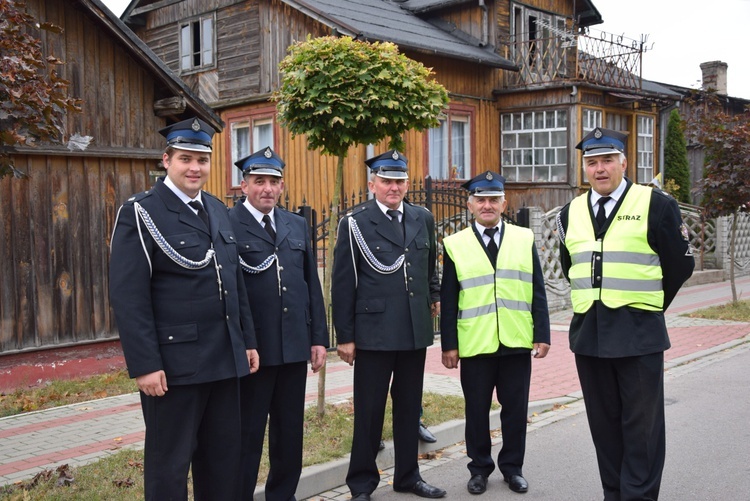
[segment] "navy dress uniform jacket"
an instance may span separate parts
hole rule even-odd
[[[423,208],[404,203],[403,221],[405,234],[403,247],[389,219],[373,200],[340,221],[335,251],[332,284],[333,319],[338,343],[355,342],[357,350],[412,350],[424,348],[433,344],[433,323],[430,312],[430,304],[439,300],[439,286],[435,277],[436,254],[434,218],[430,212]],[[348,228],[349,217],[361,222],[359,226],[363,237],[376,259],[386,265],[392,265],[403,252],[406,258],[403,268],[391,274],[380,274],[368,265]]]
[[[279,261],[260,274],[242,273],[249,298],[262,366],[273,366],[310,360],[311,345],[329,346],[324,303],[317,268],[317,260],[311,248],[309,233],[305,219],[277,207],[274,211],[276,228],[276,242],[272,241],[270,236],[243,204],[237,204],[230,212],[230,218],[236,233],[240,256],[246,264],[256,267],[275,252]],[[277,277],[277,265],[281,279],[281,291]]]
[[[246,350],[256,348],[253,323],[239,263],[237,245],[226,207],[221,201],[204,192],[201,196],[210,221],[211,237],[200,218],[159,179],[153,189],[131,197],[120,209],[112,237],[110,263],[110,300],[114,310],[129,374],[132,378],[164,369],[169,385],[197,384],[239,377],[250,374]],[[141,220],[139,238],[134,205],[137,201],[149,214],[158,230],[175,251],[190,260],[202,261],[213,242],[216,259],[200,270],[187,269],[177,264],[162,251]],[[217,274],[217,266],[221,279],[221,297]]]

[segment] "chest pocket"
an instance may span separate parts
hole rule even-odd
[[[385,240],[374,242],[369,245],[371,251],[376,254],[379,253],[387,253],[391,252],[393,247],[391,243]]]
[[[200,245],[200,239],[199,235],[195,231],[190,233],[185,233],[173,235],[165,235],[165,238],[171,247],[178,251],[182,249],[189,249]]]
[[[227,251],[228,258],[231,263],[238,263],[236,246],[237,242],[233,231],[229,230],[220,230],[219,233]]]
[[[416,248],[421,250],[424,249],[428,249],[430,248],[430,244],[429,240],[424,237],[420,235],[419,235],[414,239],[414,244]]]

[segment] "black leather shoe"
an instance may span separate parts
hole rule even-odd
[[[508,476],[504,476],[504,480],[509,484],[509,488],[513,491],[519,493],[524,493],[528,491],[528,484],[524,477],[520,475],[512,475]]]
[[[467,488],[469,493],[474,494],[481,494],[486,491],[487,481],[487,477],[479,474],[476,474],[471,477],[467,484]]]
[[[425,427],[423,423],[419,422],[419,429],[418,434],[420,440],[427,443],[435,443],[437,440],[435,436]]]
[[[441,498],[446,495],[446,491],[437,487],[431,485],[421,480],[416,483],[409,489],[398,489],[394,487],[395,492],[410,492],[420,497],[427,498]]]
[[[380,440],[378,447],[378,451],[381,451],[385,449],[385,445],[383,440]]]
[[[361,493],[354,495],[351,497],[351,501],[369,501],[372,499],[371,498],[370,494],[364,493]]]

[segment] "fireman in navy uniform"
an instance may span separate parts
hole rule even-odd
[[[258,351],[263,363],[259,372],[241,379],[242,419],[243,499],[251,500],[255,489],[267,422],[270,415],[269,438],[270,471],[265,485],[265,498],[270,501],[286,501],[294,498],[302,468],[305,389],[307,377],[307,361],[311,360],[312,372],[318,372],[325,362],[328,339],[324,302],[318,275],[317,260],[313,252],[307,223],[303,217],[276,206],[284,188],[283,161],[269,146],[234,163],[243,173],[241,188],[247,198],[230,210],[230,217],[236,234],[244,277],[258,342]]]
[[[445,368],[460,368],[462,389],[465,397],[467,454],[472,460],[467,466],[471,475],[466,489],[474,495],[486,492],[489,475],[496,469],[491,453],[489,415],[494,392],[502,407],[501,420],[503,444],[497,458],[497,466],[511,490],[521,493],[528,491],[528,483],[523,476],[532,358],[545,358],[550,347],[550,328],[544,278],[531,229],[505,224],[501,217],[507,205],[504,190],[504,177],[487,170],[462,185],[470,193],[467,205],[474,218],[473,225],[444,239],[443,276],[441,287],[441,341]]]
[[[332,281],[333,318],[340,357],[354,367],[354,430],[350,464],[346,480],[354,501],[367,501],[377,487],[380,477],[376,461],[389,385],[393,404],[393,429],[395,456],[394,490],[429,498],[443,497],[446,491],[423,482],[418,468],[418,430],[426,351],[433,342],[432,316],[439,311],[439,287],[435,278],[436,258],[434,218],[428,210],[403,202],[408,186],[407,159],[395,149],[365,161],[370,170],[368,186],[375,198],[341,219],[335,248]]]
[[[226,206],[216,198],[201,190],[209,175],[213,127],[198,119],[189,119],[160,130],[168,143],[162,160],[168,174],[150,190],[131,197],[119,210],[111,241],[110,272],[110,296],[129,373],[138,384],[146,429],[145,448],[145,500],[186,500],[188,473],[191,467],[195,500],[222,499],[239,499],[240,421],[239,378],[257,370],[259,363],[253,324],[240,266],[236,241]]]
[[[565,206],[558,216],[562,268],[571,285],[571,296],[574,313],[569,332],[570,347],[574,354],[597,458],[605,500],[657,499],[665,460],[664,392],[663,387],[664,351],[670,347],[664,314],[682,285],[692,275],[694,260],[676,201],[659,190],[635,184],[626,177],[625,134],[597,127],[576,146],[583,151],[583,163],[591,189]]]

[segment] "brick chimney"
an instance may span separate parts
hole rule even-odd
[[[717,94],[727,95],[727,63],[720,61],[711,61],[700,64],[700,66],[702,73],[702,89],[707,90],[711,89],[715,90]]]

